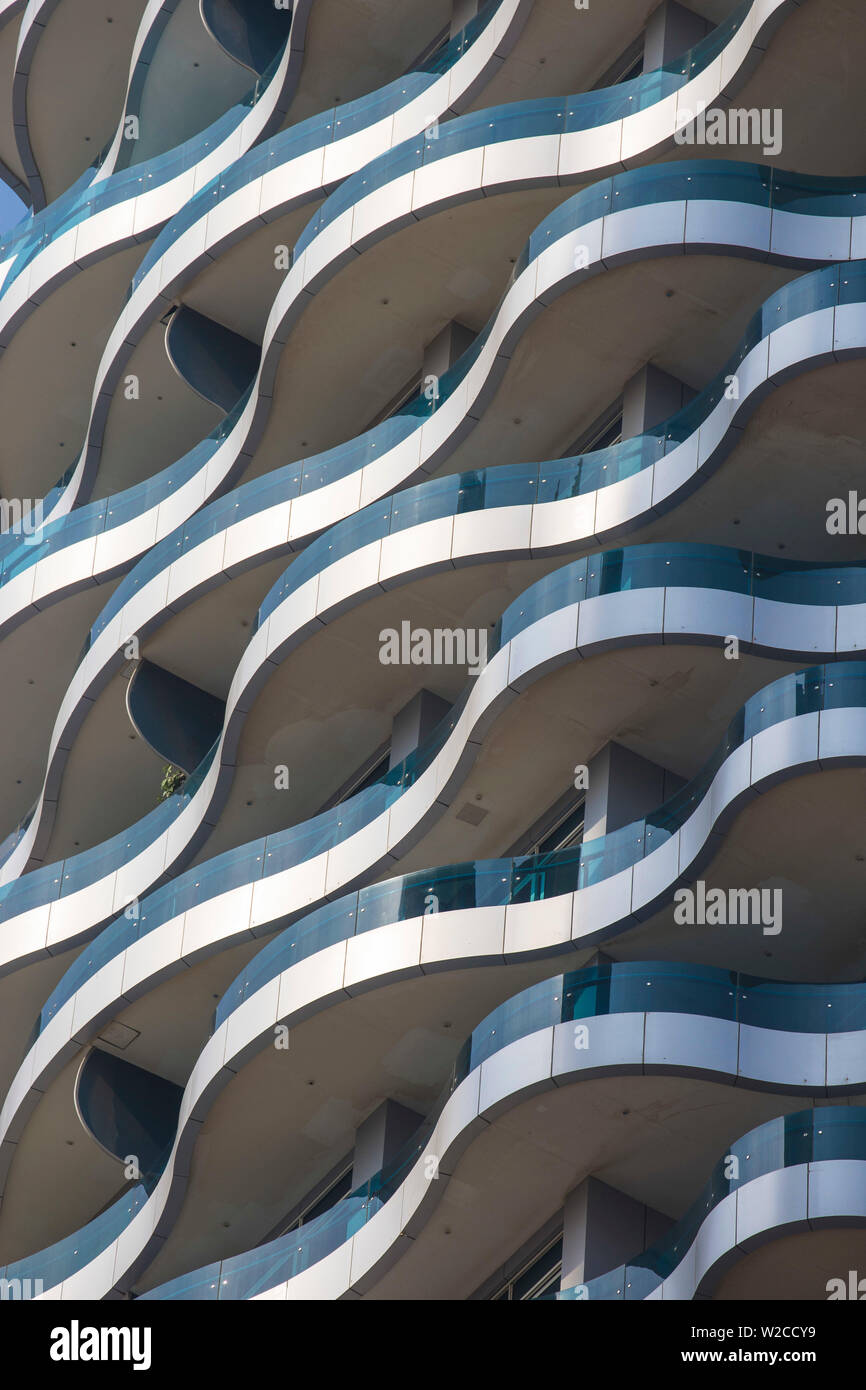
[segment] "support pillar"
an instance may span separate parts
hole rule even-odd
[[[393,719],[389,770],[399,763],[422,744],[432,733],[436,726],[451,708],[450,703],[427,689],[421,689]]]
[[[480,6],[480,0],[453,0],[452,9],[452,16],[450,30],[450,36],[452,37],[461,31],[476,15]]]
[[[626,383],[623,393],[622,418],[622,439],[633,438],[647,432],[677,412],[694,398],[696,391],[652,364],[648,364]]]
[[[614,742],[610,742],[589,762],[583,838],[585,842],[619,829],[655,809],[684,784],[684,779]]]
[[[443,376],[471,344],[476,336],[472,331],[456,320],[451,320],[424,349],[422,364],[422,377],[426,379],[429,375]]]
[[[644,71],[650,71],[678,58],[702,39],[713,26],[706,20],[675,0],[665,0],[651,15],[646,27],[644,45]]]
[[[573,1288],[608,1272],[632,1259],[658,1240],[671,1225],[670,1219],[594,1177],[588,1177],[567,1196],[563,1211],[563,1245],[561,1289]]]
[[[368,1181],[394,1158],[403,1145],[410,1139],[422,1121],[422,1116],[389,1098],[381,1104],[362,1122],[356,1133],[351,1185],[353,1189]]]

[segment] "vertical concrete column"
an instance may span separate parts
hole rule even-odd
[[[622,434],[624,439],[633,438],[648,431],[677,412],[697,395],[695,391],[674,377],[651,364],[648,364],[626,383],[623,393]]]
[[[451,38],[463,29],[476,15],[480,6],[481,0],[453,0],[450,32]]]
[[[422,1116],[389,1098],[378,1106],[359,1127],[356,1134],[352,1174],[352,1189],[365,1183],[393,1159],[400,1149],[414,1134],[422,1120]]]
[[[422,390],[426,390],[431,384],[430,377],[441,378],[469,346],[476,336],[473,331],[457,321],[451,321],[423,348],[420,383]],[[413,374],[387,404],[371,418],[365,428],[370,430],[388,418],[408,400],[418,387],[418,376]],[[376,368],[374,367],[368,377],[371,384],[375,385]]]
[[[598,948],[590,957],[580,969],[586,969],[598,966],[607,965],[613,965],[616,959],[608,953]]]
[[[584,842],[610,833],[654,810],[684,784],[684,779],[614,742],[610,742],[588,763],[588,785],[585,805]]]
[[[714,27],[706,20],[675,0],[663,0],[662,4],[651,15],[645,31],[644,54],[644,71],[653,70],[678,57],[699,42]]]
[[[468,348],[476,336],[472,331],[456,320],[451,320],[424,349],[422,365],[422,374],[424,378],[433,375],[441,378],[448,370]]]
[[[419,691],[393,719],[389,769],[394,767],[423,743],[432,733],[436,726],[452,706],[447,701],[425,688]]]
[[[567,1196],[563,1211],[563,1247],[561,1289],[572,1288],[608,1272],[632,1259],[660,1238],[672,1223],[668,1218],[594,1177],[588,1177]]]

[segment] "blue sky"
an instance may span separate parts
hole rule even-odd
[[[0,238],[27,212],[27,207],[19,197],[9,189],[7,185],[0,180]]]

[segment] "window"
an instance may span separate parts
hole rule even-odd
[[[526,838],[518,842],[519,848],[513,848],[511,852],[529,855],[541,855],[568,848],[580,844],[583,838],[585,807],[585,793],[579,790],[570,798],[562,798],[550,812],[529,831]]]
[[[618,57],[614,63],[602,73],[593,85],[593,90],[608,88],[633,79],[641,75],[644,69],[645,34],[642,32]]]
[[[562,1238],[560,1235],[540,1253],[536,1255],[491,1297],[490,1301],[553,1301],[560,1285],[562,1265]]]
[[[614,419],[592,434],[583,442],[579,452],[585,453],[606,448],[620,442],[622,438],[622,413],[620,409]]]
[[[620,74],[614,80],[613,85],[631,80],[641,75],[644,67],[643,58],[643,50],[638,55],[626,63]]]
[[[351,1190],[352,1169],[351,1165],[321,1194],[293,1220],[283,1229],[276,1234],[283,1235],[298,1229],[329,1210]],[[277,1237],[272,1233],[266,1239],[271,1240]]]
[[[384,777],[389,769],[389,752],[387,752],[370,767],[368,771],[362,774],[357,782],[352,783],[349,787],[340,794],[337,805],[356,795]]]
[[[584,826],[585,796],[580,794],[572,808],[565,811],[558,821],[539,840],[536,847],[530,852],[540,854],[566,849],[582,842]]]
[[[623,408],[622,397],[620,398],[579,435],[562,455],[563,458],[575,457],[612,446],[622,441]]]

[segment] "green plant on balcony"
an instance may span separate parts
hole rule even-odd
[[[164,765],[160,793],[160,801],[164,801],[174,795],[183,785],[186,780],[187,774],[181,769],[171,764]]]

